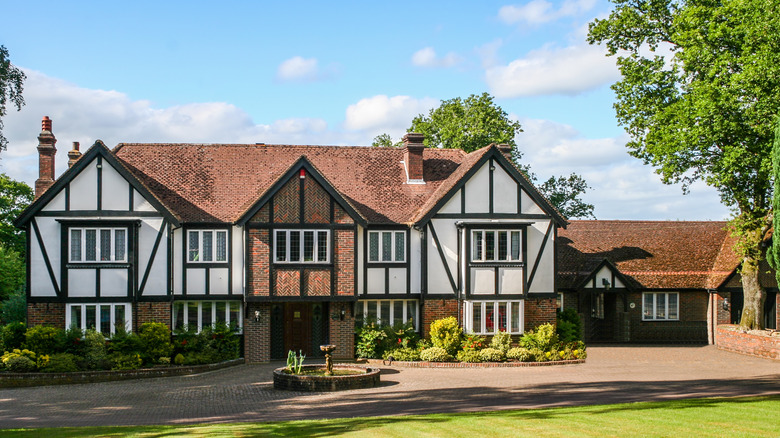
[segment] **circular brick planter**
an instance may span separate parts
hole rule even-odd
[[[361,359],[365,360],[367,364],[372,365],[389,367],[410,368],[495,368],[518,367],[530,367],[551,366],[572,365],[585,363],[585,359],[566,360],[541,362],[516,362],[512,361],[504,362],[481,362],[477,363],[459,362],[437,362],[415,361],[391,361],[376,359]]]
[[[333,370],[344,370],[357,372],[360,374],[336,376],[325,376],[297,375],[287,373],[285,367],[274,369],[274,388],[284,390],[318,392],[368,388],[378,386],[380,382],[380,369],[357,366],[345,365],[333,365]],[[301,368],[305,370],[325,369],[323,365],[309,365]]]

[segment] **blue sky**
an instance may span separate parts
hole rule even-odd
[[[0,161],[0,171],[32,184],[37,176],[36,139],[42,115],[51,116],[58,142],[57,174],[65,170],[66,154],[73,140],[87,147],[99,138],[111,146],[121,142],[247,142],[325,144],[370,144],[372,138],[383,131],[400,138],[415,115],[426,112],[441,100],[487,91],[525,130],[516,140],[538,177],[578,172],[593,186],[585,200],[594,204],[599,219],[723,219],[729,215],[713,190],[699,184],[685,197],[678,186],[663,186],[651,170],[625,152],[626,137],[615,121],[610,86],[618,77],[613,59],[603,57],[603,49],[586,44],[587,23],[610,12],[610,3],[600,0],[536,1],[515,3],[495,2],[272,2],[10,2],[3,5],[4,24],[0,29],[0,43],[9,49],[13,63],[26,71],[25,108],[4,118],[10,145]]]

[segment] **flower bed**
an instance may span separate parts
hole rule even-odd
[[[761,330],[743,331],[736,325],[719,325],[716,331],[716,344],[719,349],[759,357],[780,360],[780,332]]]
[[[439,362],[417,361],[394,361],[375,359],[365,359],[367,364],[375,366],[391,366],[403,368],[481,368],[504,367],[530,367],[580,364],[585,363],[585,359],[539,362],[520,362],[516,361],[504,362]]]

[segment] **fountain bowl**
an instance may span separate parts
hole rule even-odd
[[[304,365],[301,374],[292,374],[284,367],[275,369],[273,374],[274,388],[281,390],[315,392],[336,391],[367,388],[379,386],[381,369],[352,365],[333,365],[334,376],[303,374],[307,372],[320,371],[325,372],[326,368],[322,365]],[[340,375],[346,371],[355,373],[346,375]]]

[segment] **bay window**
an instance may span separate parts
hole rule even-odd
[[[97,228],[86,227],[84,228],[69,228],[69,262],[76,262],[101,263],[110,262],[127,262],[127,228]]]
[[[403,231],[369,231],[368,236],[369,262],[404,262],[406,250],[406,233]]]
[[[227,262],[227,230],[188,230],[188,262],[196,263],[203,262]]]
[[[274,261],[278,263],[327,263],[329,260],[329,231],[325,230],[276,230],[274,233]]]
[[[521,261],[521,230],[472,230],[472,240],[471,244],[472,256],[472,261],[477,262]]]
[[[503,331],[514,334],[519,334],[523,333],[523,301],[468,301],[464,303],[464,312],[466,316],[464,325],[467,332],[478,334],[490,335]]]

